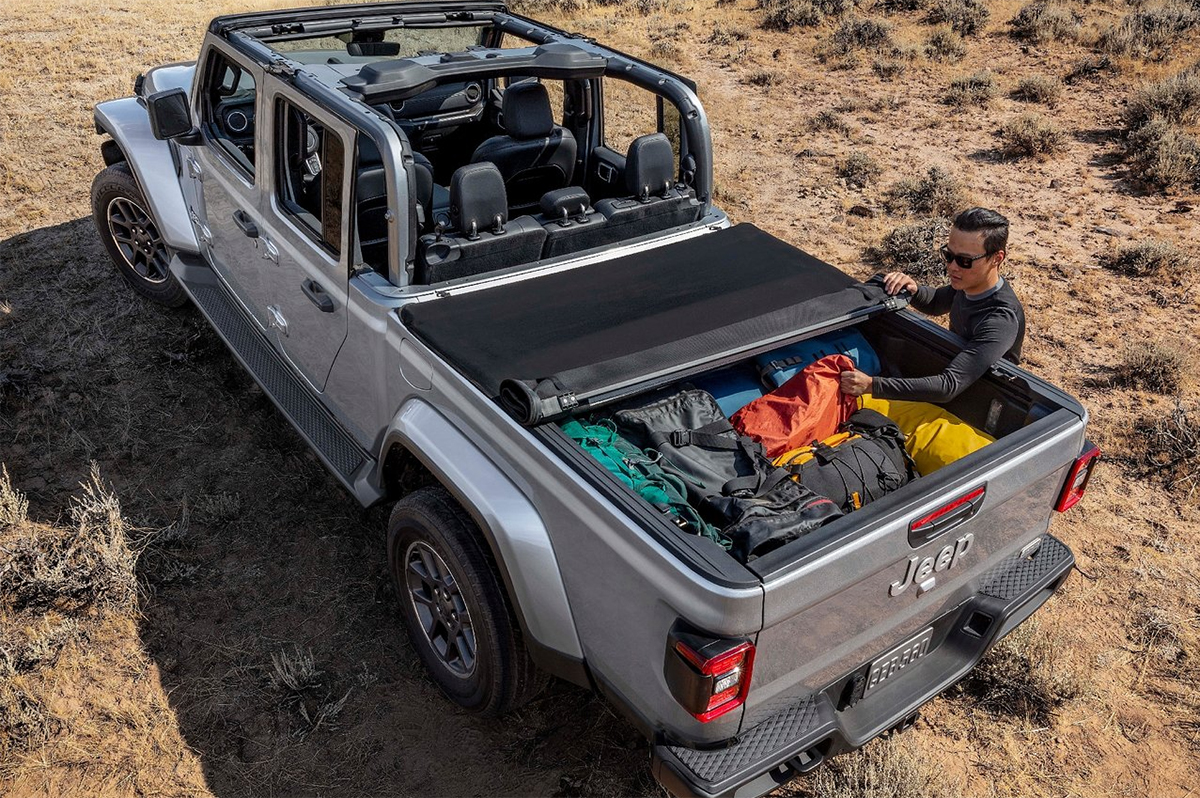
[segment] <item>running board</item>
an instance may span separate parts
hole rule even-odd
[[[376,463],[359,446],[303,384],[263,335],[246,316],[215,273],[201,257],[177,254],[172,258],[171,271],[181,282],[196,305],[238,360],[334,475],[366,506],[382,498],[382,494],[369,480]]]

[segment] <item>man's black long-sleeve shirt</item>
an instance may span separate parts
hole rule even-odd
[[[928,286],[919,287],[911,302],[912,307],[928,315],[943,315],[950,312],[950,330],[965,340],[966,345],[939,374],[920,378],[875,377],[872,382],[872,394],[879,398],[943,403],[952,399],[986,373],[1002,357],[1019,364],[1025,329],[1025,319],[1022,306],[1009,284],[1002,277],[997,286],[973,298],[948,285],[935,289]]]

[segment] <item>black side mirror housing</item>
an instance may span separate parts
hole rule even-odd
[[[192,136],[196,130],[191,117],[190,102],[187,92],[180,88],[174,88],[151,95],[145,99],[152,133],[156,139],[165,140]]]

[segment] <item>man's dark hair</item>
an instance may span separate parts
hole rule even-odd
[[[1007,250],[1009,223],[1008,219],[996,211],[980,207],[974,207],[963,211],[956,216],[953,221],[953,227],[964,232],[984,232],[984,240],[985,254],[991,255],[1001,250]]]

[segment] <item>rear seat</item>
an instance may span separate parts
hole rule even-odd
[[[419,240],[414,280],[418,284],[431,284],[451,279],[475,275],[507,267],[535,261],[540,258],[547,235],[542,225],[528,215],[509,220],[507,200],[503,178],[495,165],[489,162],[481,162],[460,167],[451,179],[449,215],[452,231],[422,236]]]
[[[675,157],[669,141],[662,132],[638,137],[630,144],[626,159],[625,174],[627,188],[634,196],[630,198],[606,199],[596,202],[596,210],[607,219],[609,240],[619,241],[696,221],[699,216],[701,206],[691,189],[675,183]]]
[[[582,188],[570,186],[548,192],[541,198],[539,206],[542,213],[537,219],[545,230],[547,236],[542,258],[549,258],[576,252],[606,243],[610,238],[605,217],[592,208],[589,196]]]

